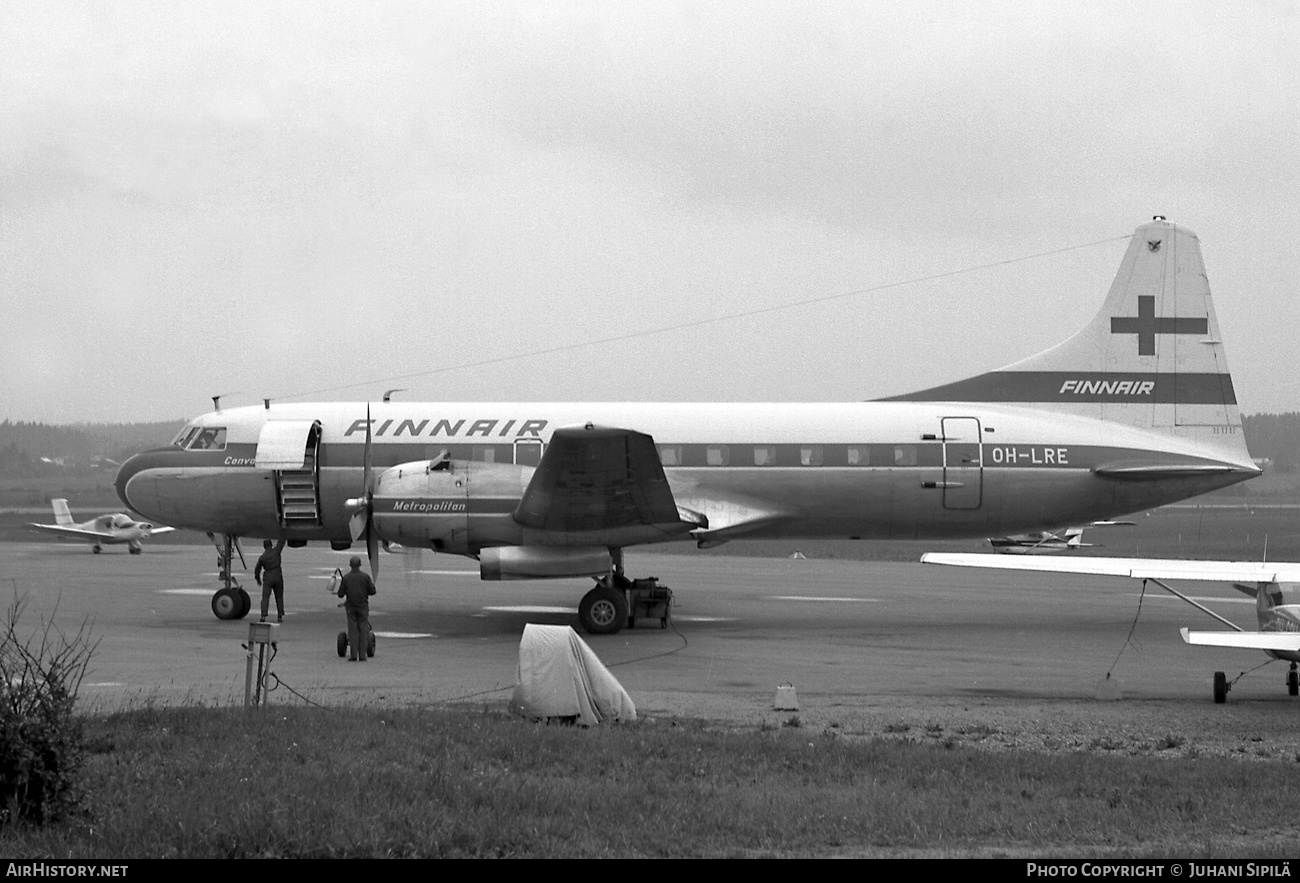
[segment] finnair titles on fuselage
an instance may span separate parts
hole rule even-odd
[[[588,575],[620,569],[622,548],[640,543],[690,539],[705,548],[737,537],[846,538],[985,536],[1106,519],[1220,488],[1258,474],[1243,441],[1240,416],[1195,235],[1160,218],[1137,229],[1101,311],[1083,330],[1065,342],[1013,365],[943,386],[875,402],[799,404],[515,403],[282,403],[218,410],[192,420],[170,447],[142,453],[121,467],[117,491],[133,509],[172,524],[232,535],[351,544],[361,523],[385,540],[480,558],[485,578]]]

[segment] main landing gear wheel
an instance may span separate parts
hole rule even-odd
[[[1221,671],[1214,672],[1213,683],[1214,704],[1225,704],[1229,687],[1227,682],[1225,673]]]
[[[338,633],[337,640],[337,652],[339,657],[342,658],[346,657],[348,648],[348,639],[346,631],[342,631]]]
[[[241,607],[239,614],[236,618],[241,619],[247,616],[251,609],[251,598],[248,592],[241,588],[238,591]]]
[[[592,634],[615,634],[623,628],[628,619],[628,606],[624,591],[599,583],[583,597],[579,606],[579,621],[585,631]]]
[[[92,550],[94,554],[100,554],[102,551],[102,547],[97,544],[93,546]]]
[[[247,612],[248,608],[251,604],[251,599],[247,599],[248,603],[246,607],[245,600],[240,598],[240,591],[232,588],[219,590],[212,596],[211,607],[213,612],[220,620],[234,620],[242,618]],[[244,593],[246,599],[248,594]]]
[[[142,553],[142,548],[138,546],[134,546],[129,548],[129,553],[133,555],[138,555]]]
[[[1297,672],[1297,664],[1293,661],[1288,672],[1286,681],[1289,695],[1294,696],[1300,695],[1300,673]]]

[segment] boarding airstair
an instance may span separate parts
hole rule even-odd
[[[318,424],[307,434],[305,451],[301,467],[275,470],[275,479],[280,523],[284,528],[313,527],[322,524],[319,491],[319,476],[317,459],[319,439]]]

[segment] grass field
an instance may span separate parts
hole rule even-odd
[[[980,856],[1283,858],[1295,855],[1289,822],[1297,799],[1296,759],[1255,761],[1214,758],[1167,760],[1153,754],[1133,757],[986,752],[928,739],[860,738],[832,727],[810,733],[792,717],[785,726],[755,727],[672,721],[585,729],[532,722],[494,710],[306,709],[145,708],[88,721],[85,815],[44,829],[0,828],[0,854],[33,858],[302,857],[537,857]]]

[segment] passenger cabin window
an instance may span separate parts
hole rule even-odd
[[[541,441],[528,439],[516,441],[514,451],[515,463],[518,465],[535,466],[539,464],[543,454],[543,446]]]
[[[661,465],[666,466],[680,466],[682,463],[682,454],[680,446],[672,445],[659,445],[658,448]]]
[[[865,446],[849,446],[847,449],[847,465],[852,466],[870,466],[869,448]]]
[[[823,465],[824,459],[823,450],[821,446],[805,446],[800,448],[800,463],[804,466],[819,466]]]
[[[729,451],[727,446],[709,446],[706,450],[706,463],[710,466],[724,466],[728,465],[729,459]]]
[[[201,429],[187,447],[190,451],[211,450],[224,450],[226,443],[226,427],[206,427]]]
[[[917,466],[917,447],[914,445],[899,445],[895,447],[895,466]]]
[[[776,463],[776,448],[773,446],[756,446],[754,449],[754,464],[757,466],[774,466]]]

